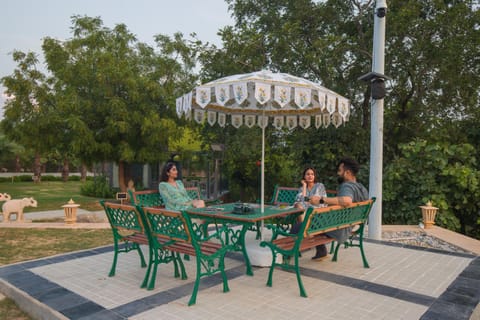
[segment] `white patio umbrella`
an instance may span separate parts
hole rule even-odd
[[[277,129],[284,127],[291,129],[299,126],[305,129],[313,124],[316,128],[332,126],[338,127],[348,120],[350,103],[348,99],[314,82],[298,77],[283,73],[275,73],[265,70],[244,74],[233,75],[200,85],[176,100],[176,109],[179,117],[184,115],[188,118],[193,117],[196,122],[201,123],[206,120],[213,127],[217,122],[219,126],[224,127],[229,123],[236,129],[243,125],[251,128],[256,125],[262,128],[261,177],[261,194],[260,205],[261,213],[264,213],[264,174],[265,144],[265,128],[270,123]]]

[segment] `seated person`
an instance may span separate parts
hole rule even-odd
[[[328,205],[322,204],[313,204],[310,199],[311,197],[315,196],[319,198],[327,196],[325,186],[321,183],[317,182],[317,177],[315,169],[311,167],[307,167],[303,172],[302,179],[301,181],[302,185],[299,189],[294,206],[294,207],[303,209],[305,210],[310,207],[325,207]],[[303,222],[304,214],[303,213],[299,218],[299,222]]]
[[[171,210],[184,210],[192,207],[197,208],[205,207],[205,201],[198,199],[191,199],[188,194],[181,180],[177,180],[178,172],[176,166],[173,162],[167,162],[163,168],[161,175],[161,181],[159,185],[159,192],[165,204],[165,208]]]
[[[369,199],[369,195],[367,189],[359,182],[358,182],[356,177],[359,171],[360,166],[355,160],[348,158],[342,158],[338,164],[337,169],[338,180],[340,184],[337,195],[337,197],[312,196],[311,202],[314,204],[339,205],[345,207],[352,205],[352,203],[364,201]],[[352,228],[345,228],[325,233],[327,236],[335,239],[341,243],[345,242],[351,234]],[[318,260],[323,257],[327,256],[327,250],[325,245],[317,246],[317,254],[311,259]]]

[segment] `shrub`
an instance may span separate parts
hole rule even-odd
[[[460,231],[464,234],[471,236],[478,237],[480,232],[480,226],[477,221],[479,215],[477,201],[480,196],[480,172],[476,167],[475,148],[469,144],[450,145],[445,143],[441,144],[430,144],[422,140],[416,140],[406,144],[400,145],[401,156],[394,160],[385,168],[383,192],[383,213],[384,223],[406,224],[417,224],[421,218],[421,212],[418,206],[425,204],[428,200],[432,201],[434,206],[440,208],[436,218],[439,225],[455,231]]]
[[[115,198],[115,191],[109,185],[107,176],[96,176],[91,180],[87,179],[87,181],[82,185],[81,190],[81,194],[87,196],[95,197],[100,198]]]
[[[61,177],[58,177],[50,175],[42,175],[41,177],[41,181],[62,181]]]

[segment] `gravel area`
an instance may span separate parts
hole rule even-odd
[[[416,246],[429,248],[433,248],[447,251],[465,253],[471,253],[459,247],[427,234],[421,231],[399,231],[397,232],[382,232],[382,240],[392,242],[406,244]]]

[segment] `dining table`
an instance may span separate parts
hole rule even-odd
[[[186,210],[187,214],[194,218],[202,219],[215,226],[222,225],[229,225],[228,237],[225,242],[233,244],[235,251],[241,251],[245,261],[247,275],[253,275],[253,271],[246,247],[246,235],[247,231],[259,228],[259,222],[287,225],[291,225],[297,220],[297,216],[303,213],[303,209],[293,207],[286,205],[264,205],[264,212],[261,212],[260,205],[255,203],[226,203],[214,205],[202,208],[190,208]]]

